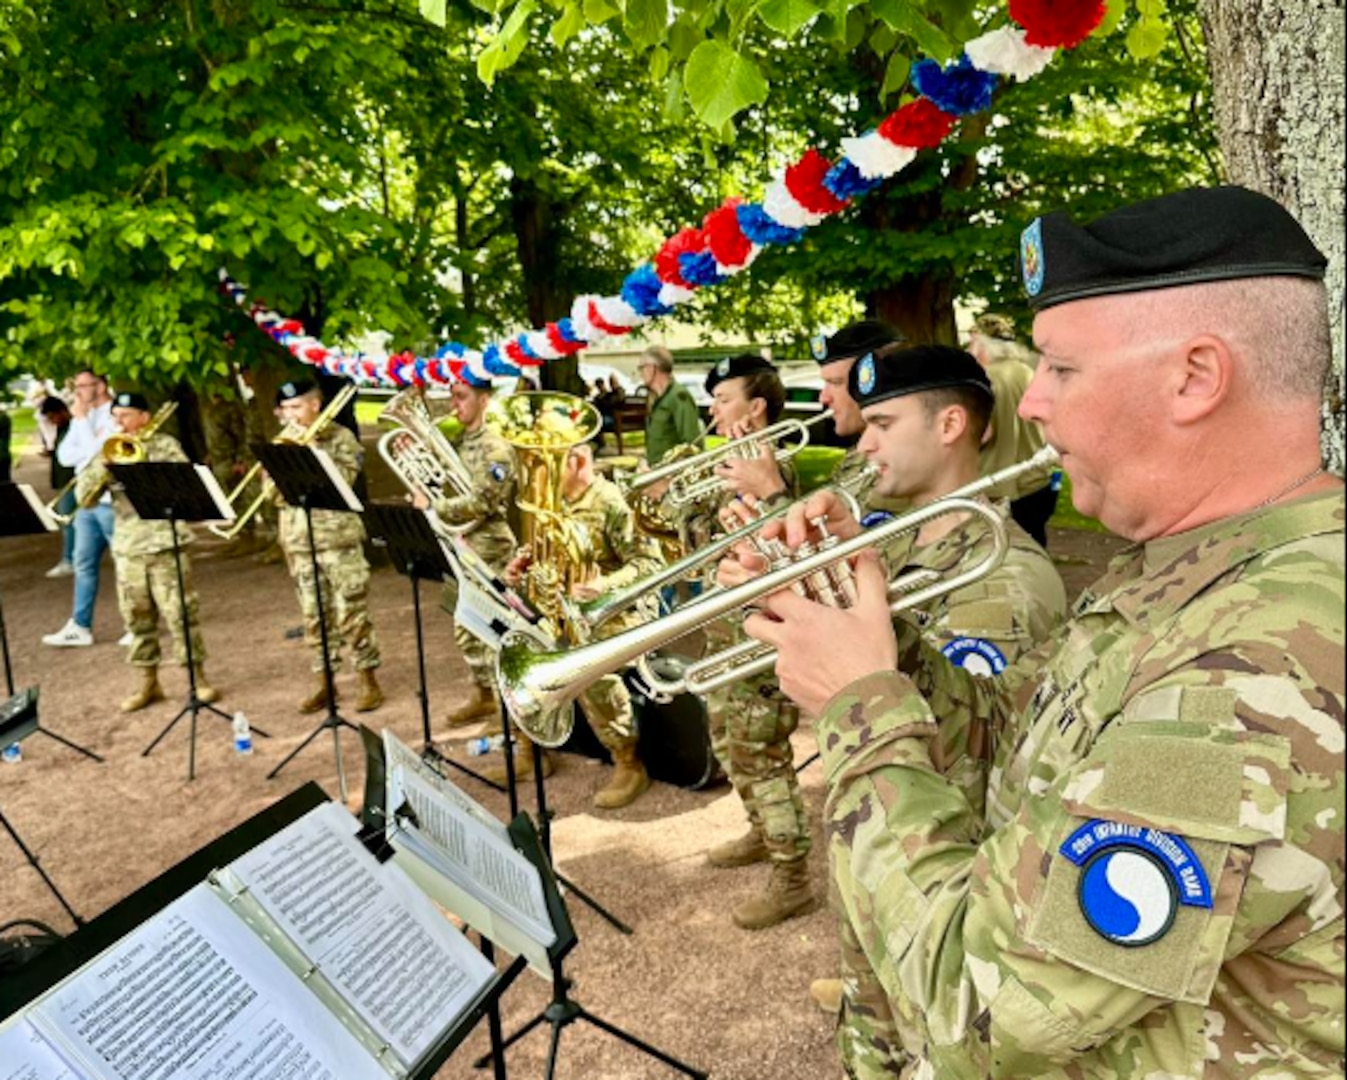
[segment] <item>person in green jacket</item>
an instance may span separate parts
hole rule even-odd
[[[646,460],[653,468],[674,446],[695,442],[701,433],[701,424],[697,407],[688,389],[673,378],[673,356],[666,348],[654,344],[645,351],[638,366],[638,373],[648,392],[646,424]]]

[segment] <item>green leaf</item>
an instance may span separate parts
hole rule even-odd
[[[650,60],[650,77],[652,82],[657,84],[663,82],[668,72],[670,64],[670,55],[668,49],[662,46],[658,46],[651,51]]]
[[[620,13],[619,9],[604,0],[583,0],[583,12],[586,20],[595,25],[600,24]]]
[[[561,14],[553,24],[549,31],[549,37],[557,47],[563,47],[585,24],[585,16],[578,3],[566,4]]]
[[[1106,0],[1106,7],[1104,16],[1092,35],[1099,37],[1106,37],[1112,34],[1117,28],[1127,8],[1128,0]]]
[[[821,8],[811,0],[766,0],[759,10],[759,17],[767,26],[788,38],[794,36],[820,13]]]
[[[1125,38],[1126,47],[1130,55],[1138,61],[1148,60],[1158,55],[1163,49],[1167,36],[1165,26],[1158,20],[1140,20],[1130,28]]]
[[[758,10],[761,0],[724,0],[724,10],[730,21],[730,30],[729,37],[733,40],[737,40],[749,18]]]
[[[680,122],[685,118],[683,69],[674,69],[669,74],[666,81],[662,112],[663,116],[668,120],[674,122]]]
[[[896,31],[877,21],[870,29],[867,41],[868,45],[877,57],[887,56],[896,44],[899,36]]]
[[[699,43],[704,40],[705,35],[699,30],[687,16],[683,15],[669,28],[668,43],[672,60],[681,62],[686,60]]]
[[[507,69],[517,61],[527,43],[526,25],[528,19],[537,6],[537,0],[519,0],[499,32],[477,58],[477,69],[479,78],[490,87],[499,72]]]
[[[925,55],[943,63],[956,56],[957,46],[940,28],[931,23],[912,0],[871,0],[869,10],[894,30],[912,38]]]
[[[669,13],[667,0],[627,0],[624,16],[624,27],[629,38],[639,49],[643,49],[663,40],[668,30]]]
[[[684,85],[690,102],[699,119],[711,128],[718,128],[735,115],[752,105],[767,100],[768,85],[753,60],[738,53],[725,43],[717,40],[707,40],[699,44],[688,59],[684,76]]]
[[[880,93],[881,102],[891,94],[902,90],[907,83],[911,64],[910,58],[901,52],[895,51],[890,57],[886,66],[884,78]]]
[[[863,9],[857,8],[849,12],[846,19],[845,36],[845,43],[848,51],[853,51],[864,41],[870,25],[870,21]]]

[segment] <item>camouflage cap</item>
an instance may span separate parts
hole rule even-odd
[[[990,313],[986,313],[977,317],[972,326],[971,332],[987,338],[1014,342],[1016,338],[1013,323],[1010,318],[1004,315]]]

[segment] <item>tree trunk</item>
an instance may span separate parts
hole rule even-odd
[[[1201,0],[1201,15],[1211,72],[1219,136],[1230,180],[1274,197],[1296,215],[1329,260],[1327,279],[1334,366],[1324,393],[1322,444],[1329,469],[1341,476],[1344,470],[1344,0]]]

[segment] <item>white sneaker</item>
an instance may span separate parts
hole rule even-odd
[[[84,647],[93,645],[92,632],[71,620],[57,632],[43,636],[42,640],[45,645],[57,647]]]
[[[131,631],[126,631],[117,642],[118,647],[129,647],[135,642],[135,636]]]
[[[66,560],[62,560],[45,573],[45,577],[52,579],[74,576],[75,571],[72,563]]]

